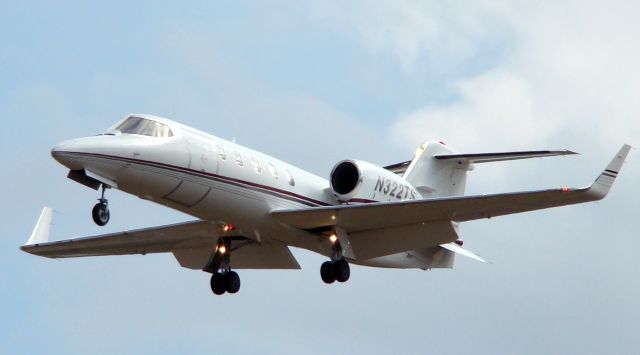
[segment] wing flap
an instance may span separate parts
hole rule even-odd
[[[281,243],[266,243],[253,243],[247,244],[233,251],[233,255],[231,258],[231,267],[234,269],[302,269],[287,246]],[[207,264],[211,256],[212,251],[212,247],[202,247],[200,248],[189,248],[177,249],[172,252],[182,267],[198,270],[202,270]]]

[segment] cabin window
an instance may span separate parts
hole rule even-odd
[[[267,164],[267,165],[270,172],[275,179],[278,179],[278,173],[274,165],[270,163]]]
[[[123,134],[128,134],[141,135],[153,137],[161,137],[165,138],[174,136],[171,130],[166,124],[155,121],[139,117],[132,116],[128,118],[115,129],[119,131]]]
[[[241,167],[244,165],[241,154],[237,151],[234,151],[234,155],[236,164]]]
[[[257,174],[260,174],[262,170],[259,162],[256,157],[252,157],[251,160],[254,170]]]
[[[287,181],[291,186],[295,186],[295,182],[293,176],[289,170],[285,170],[285,174]]]
[[[221,160],[226,161],[227,157],[226,158],[226,153],[222,145],[217,145],[218,155],[218,156]]]

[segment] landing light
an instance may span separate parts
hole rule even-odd
[[[225,254],[226,252],[226,246],[222,245],[220,245],[217,250],[219,254]]]
[[[569,188],[565,186],[566,187],[562,187],[562,192],[568,192],[571,190]]]
[[[333,243],[335,243],[337,241],[337,237],[336,234],[332,234],[329,236],[329,240]]]

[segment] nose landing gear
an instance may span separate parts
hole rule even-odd
[[[100,199],[98,199],[99,202],[93,207],[92,212],[92,217],[94,222],[99,226],[104,226],[108,223],[110,218],[110,214],[108,206],[108,200],[104,197],[106,188],[106,185],[102,184],[102,194]]]

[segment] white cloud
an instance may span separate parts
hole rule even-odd
[[[452,102],[427,106],[399,115],[394,126],[397,141],[409,149],[426,138],[443,138],[462,148],[492,146],[491,140],[499,141],[503,148],[543,145],[577,144],[581,150],[607,147],[625,142],[640,144],[640,106],[637,99],[640,88],[640,71],[635,60],[640,57],[640,25],[636,20],[633,2],[599,3],[568,2],[518,3],[475,2],[460,4],[435,2],[383,1],[350,3],[347,7],[318,6],[318,18],[360,41],[364,46],[376,52],[394,55],[409,73],[436,55],[451,63],[467,63],[486,52],[485,46],[509,38],[508,51],[486,71],[459,79],[453,88],[457,98]]]
[[[537,114],[532,98],[530,85],[526,80],[508,71],[497,70],[460,82],[456,87],[460,95],[460,100],[448,105],[426,107],[399,118],[393,128],[399,144],[404,144],[408,148],[415,146],[426,139],[433,140],[443,140],[460,149],[476,149],[497,144],[503,145],[522,146],[539,143],[540,135],[552,129],[560,123],[552,121],[542,122]]]
[[[398,58],[406,72],[410,72],[418,63],[419,58],[423,56],[433,61],[456,59],[463,59],[472,54],[477,48],[479,40],[491,33],[497,33],[502,24],[497,14],[501,13],[496,7],[482,2],[467,2],[462,6],[440,1],[386,0],[382,1],[319,2],[312,6],[311,17],[360,41],[367,48],[376,53],[390,52]]]

